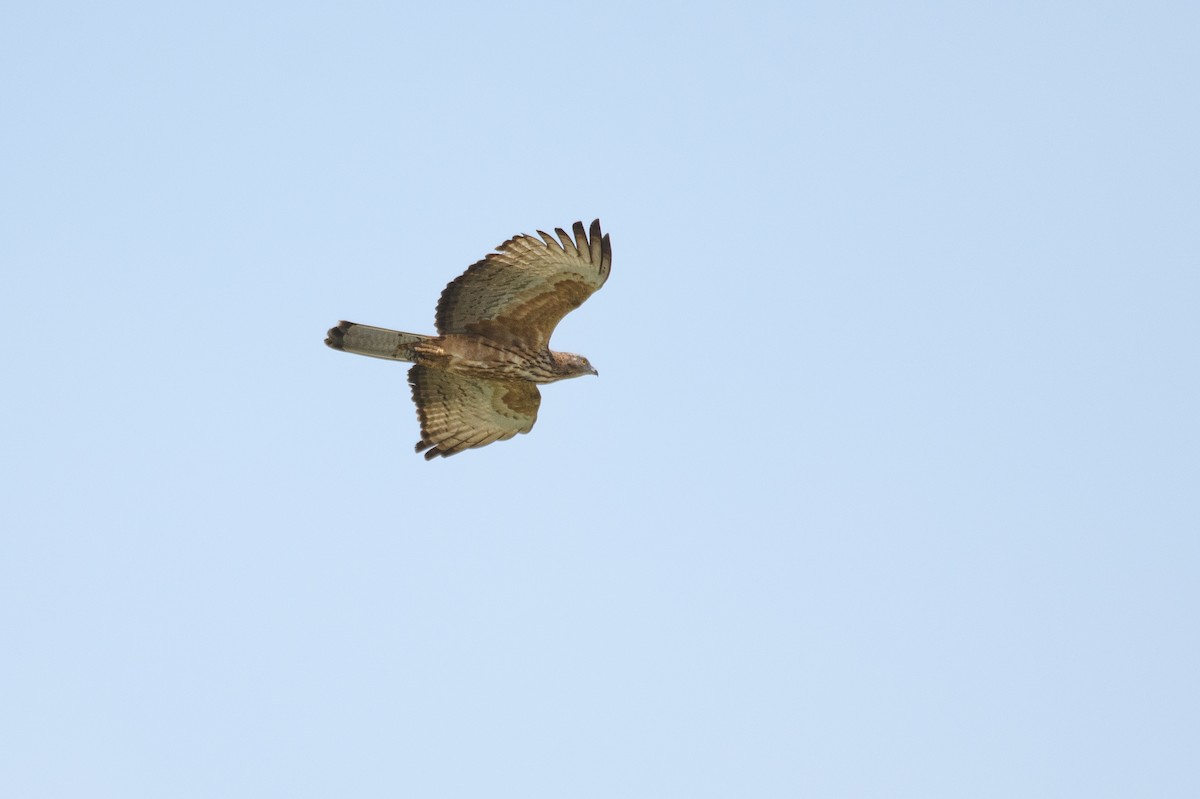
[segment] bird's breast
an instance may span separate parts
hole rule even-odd
[[[450,371],[493,379],[514,379],[542,383],[551,382],[560,378],[553,368],[554,364],[548,350],[537,351],[470,335],[448,334],[437,340],[435,346],[427,348],[421,360],[428,365],[441,367]]]

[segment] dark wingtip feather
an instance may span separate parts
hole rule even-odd
[[[560,239],[563,250],[566,251],[570,248],[575,248],[576,246],[563,228],[555,228],[555,233]]]
[[[607,235],[602,237],[601,232],[600,221],[597,217],[590,225],[588,238],[585,240],[588,246],[590,259],[597,267],[603,270],[603,265],[605,254],[605,248],[604,244],[607,239]],[[582,223],[576,223],[581,233],[582,231]]]

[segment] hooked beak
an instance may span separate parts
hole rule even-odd
[[[598,376],[598,371],[595,367],[591,367],[591,374],[595,376]]]

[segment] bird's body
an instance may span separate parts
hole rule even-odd
[[[532,429],[541,399],[536,385],[597,372],[583,356],[549,350],[550,335],[561,318],[605,283],[611,266],[611,245],[595,220],[586,236],[581,222],[572,226],[573,237],[556,228],[557,240],[539,230],[540,239],[525,235],[512,238],[447,286],[436,308],[438,335],[422,335],[345,322],[330,330],[325,343],[332,348],[383,359],[411,362],[409,381],[421,424],[422,438],[416,449],[428,459],[486,445]]]

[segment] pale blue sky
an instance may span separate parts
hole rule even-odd
[[[1064,797],[1200,797],[1200,421],[1200,11],[1194,3],[479,4],[129,3],[10,6],[0,27],[0,255],[4,268],[3,546],[0,569],[0,795],[38,797]],[[533,434],[432,464],[411,452],[418,433],[402,366],[328,351],[323,331],[340,319],[429,332],[441,287],[507,236],[599,217],[614,241],[612,280],[560,327],[554,346],[588,355],[602,376],[548,386]]]

